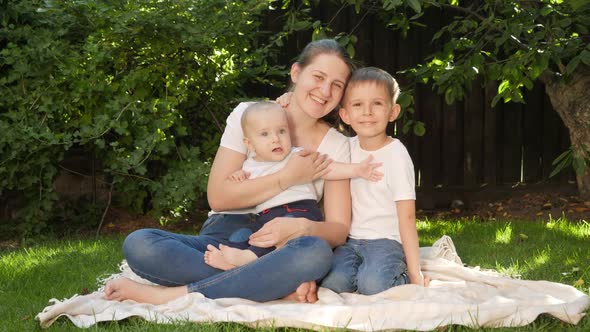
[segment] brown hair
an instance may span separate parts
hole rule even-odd
[[[374,83],[385,88],[389,95],[393,104],[395,104],[398,97],[400,93],[400,89],[398,84],[396,80],[387,72],[379,68],[373,67],[364,67],[354,71],[349,79],[347,89],[353,86],[361,83],[365,83],[369,82]],[[346,99],[346,91],[344,97]]]

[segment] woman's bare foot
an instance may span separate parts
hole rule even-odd
[[[315,281],[309,281],[301,284],[296,290],[296,291],[282,298],[285,300],[303,303],[314,303],[318,300],[317,293],[317,286]]]
[[[187,286],[168,287],[143,284],[134,281],[124,277],[121,277],[108,282],[105,287],[105,294],[104,298],[107,300],[119,301],[130,300],[141,303],[162,304],[185,295],[188,293]]]

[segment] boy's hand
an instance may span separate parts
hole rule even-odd
[[[410,282],[413,284],[420,285],[418,286],[428,287],[430,283],[430,278],[428,277],[424,277],[422,271],[419,271],[419,273],[415,275],[414,276],[410,274],[409,276],[410,278]]]
[[[292,96],[292,92],[286,92],[275,100],[281,107],[286,108],[290,103],[291,98]]]
[[[239,170],[229,175],[227,179],[233,182],[242,182],[250,177],[250,173],[243,170]]]
[[[375,169],[383,165],[380,163],[371,163],[371,159],[372,161],[374,156],[370,155],[359,164],[355,169],[357,177],[361,177],[367,180],[374,182],[380,181],[384,174]]]

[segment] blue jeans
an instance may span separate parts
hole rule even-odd
[[[257,231],[263,227],[268,222],[277,217],[288,217],[295,218],[302,217],[314,221],[319,221],[323,220],[323,215],[317,204],[317,201],[313,200],[301,200],[278,206],[276,206],[261,212],[256,216],[256,220],[254,224],[253,231]],[[263,248],[252,246],[248,244],[248,238],[242,243],[233,247],[240,249],[247,249],[253,252],[258,257],[265,255],[276,249],[276,247]]]
[[[376,294],[392,287],[409,283],[409,279],[403,249],[400,243],[394,240],[385,239],[367,240],[361,240],[349,238],[346,243],[335,250],[331,270],[321,283],[322,287],[328,288],[338,293],[347,292],[357,292],[366,295]]]
[[[135,231],[128,235],[123,244],[124,255],[131,269],[138,275],[155,283],[166,286],[174,286],[187,285],[189,292],[199,292],[210,298],[238,297],[261,302],[278,299],[292,292],[303,282],[321,279],[329,270],[332,257],[332,249],[324,240],[316,237],[303,237],[291,240],[283,247],[249,264],[228,271],[224,271],[211,267],[204,262],[204,253],[208,244],[218,247],[220,243],[228,245],[243,241],[251,232],[252,220],[251,215],[216,214],[208,218],[198,236],[177,234],[156,229],[144,229]]]

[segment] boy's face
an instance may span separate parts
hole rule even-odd
[[[389,122],[393,122],[399,114],[401,107],[397,104],[393,104],[392,99],[385,87],[372,82],[361,82],[347,87],[344,99],[344,104],[339,113],[343,121],[352,127],[359,138],[369,138],[386,135],[386,129]]]
[[[256,156],[253,158],[258,161],[281,161],[290,153],[291,147],[291,142],[286,113],[281,110],[274,110],[264,110],[256,111],[248,116],[246,136],[244,140],[249,150],[255,152]]]

